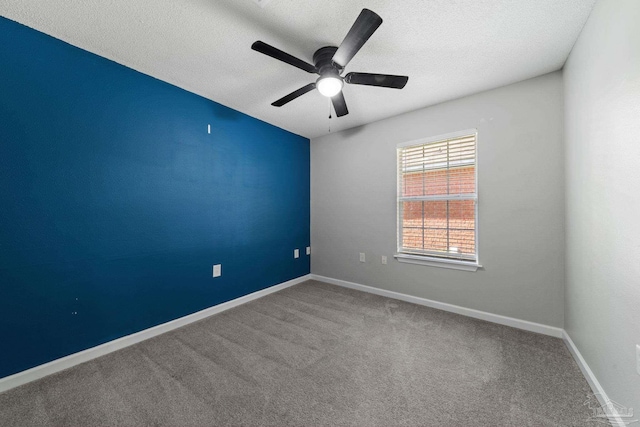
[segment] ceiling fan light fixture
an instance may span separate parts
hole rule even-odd
[[[317,80],[316,85],[317,89],[323,96],[328,97],[332,97],[336,95],[341,92],[343,85],[343,81],[340,77],[332,75],[327,76],[322,76]]]

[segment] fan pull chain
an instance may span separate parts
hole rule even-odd
[[[328,128],[329,134],[331,131],[331,124],[332,114],[331,103],[331,99],[329,99],[329,130]]]

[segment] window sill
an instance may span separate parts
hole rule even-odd
[[[405,254],[401,253],[393,255],[399,262],[445,268],[466,271],[476,271],[483,266],[476,262],[432,257],[417,255]]]

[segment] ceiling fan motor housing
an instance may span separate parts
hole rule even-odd
[[[317,72],[320,76],[331,75],[335,75],[339,76],[342,72],[344,68],[333,62],[332,59],[335,53],[339,49],[336,47],[330,46],[326,46],[319,49],[314,53],[313,57],[314,65],[316,66]]]

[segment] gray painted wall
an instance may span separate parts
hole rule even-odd
[[[640,411],[640,378],[635,369],[635,345],[640,343],[640,67],[640,0],[606,0],[597,3],[565,66],[566,164],[566,246],[567,250],[566,287],[566,329],[610,398],[636,411],[636,420]]]
[[[311,173],[312,273],[553,326],[563,327],[564,235],[563,110],[561,72],[557,72],[533,79],[408,113],[354,129],[316,138],[311,142]],[[468,129],[478,128],[479,258],[485,269],[471,272],[399,263],[392,257],[396,250],[396,143]],[[358,261],[359,251],[367,254],[366,264]],[[377,89],[384,96],[397,96],[396,92]],[[388,265],[381,265],[380,255],[388,255]]]

